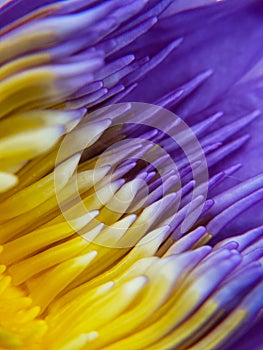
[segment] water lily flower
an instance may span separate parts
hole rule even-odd
[[[263,229],[261,213],[263,190],[261,133],[262,123],[262,65],[263,49],[261,44],[262,8],[260,0],[200,0],[196,1],[150,0],[60,0],[0,0],[0,307],[0,348],[24,350],[146,350],[190,349],[197,350],[262,348],[263,282]]]

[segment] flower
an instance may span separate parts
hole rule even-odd
[[[258,162],[261,120],[261,5],[259,1],[200,1],[196,3],[166,0],[106,1],[87,0],[51,1],[0,0],[0,97],[0,242],[2,246],[0,257],[0,347],[4,349],[37,350],[124,349],[220,349],[249,347],[253,336],[256,347],[263,339],[255,339],[262,315],[263,299],[262,239],[263,233],[261,218],[257,213],[263,196],[261,166]]]

